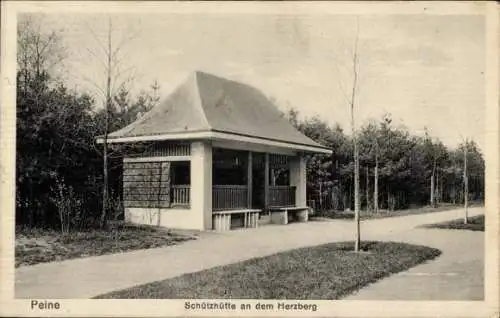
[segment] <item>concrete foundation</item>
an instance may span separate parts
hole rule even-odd
[[[284,210],[282,211],[275,211],[271,212],[270,217],[271,223],[273,224],[277,224],[284,225],[288,224],[288,211]]]
[[[294,211],[295,217],[298,222],[307,222],[308,220],[308,209],[302,209],[304,210],[300,210]]]
[[[308,208],[299,208],[301,209],[293,208],[289,209],[283,208],[284,209],[276,210],[272,211],[270,215],[270,223],[275,224],[279,224],[284,225],[288,224],[290,220],[298,222],[308,222]]]

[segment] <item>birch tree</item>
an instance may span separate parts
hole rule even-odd
[[[373,200],[371,203],[367,198],[367,204],[374,213],[378,213],[378,208],[379,204],[378,202],[379,174],[379,134],[380,136],[379,125],[375,122],[370,122],[361,129],[359,144],[361,151],[360,162],[366,166],[366,190],[366,197],[369,198],[370,194],[369,184],[370,172],[370,167],[373,167]]]
[[[374,192],[373,196],[374,206],[374,211],[377,215],[379,211],[378,195],[379,196],[378,188],[379,184],[379,148],[378,135],[378,131],[376,131],[375,140],[375,157],[374,178]]]
[[[361,239],[360,232],[360,186],[359,155],[359,151],[358,138],[356,129],[355,112],[358,103],[359,79],[359,21],[357,18],[356,23],[356,30],[353,48],[349,55],[350,68],[349,73],[352,74],[352,81],[349,88],[349,94],[343,89],[343,85],[339,82],[339,86],[345,97],[350,113],[350,122],[353,145],[354,171],[354,213],[355,235],[354,249],[357,253],[360,249],[360,243]]]
[[[428,172],[430,189],[428,193],[429,195],[429,201],[430,206],[434,208],[438,205],[436,204],[437,194],[437,176],[439,167],[444,157],[444,152],[446,152],[446,149],[439,140],[433,140],[429,133],[427,128],[424,128],[424,134],[423,144],[422,148],[425,155],[425,159],[427,164],[427,168]]]
[[[469,194],[468,187],[468,181],[467,166],[468,146],[468,142],[466,138],[465,143],[463,148],[464,158],[463,170],[464,190],[464,224],[468,224],[468,198]]]
[[[113,100],[117,93],[121,91],[129,85],[135,77],[134,67],[124,67],[125,56],[124,51],[126,45],[129,44],[136,35],[135,33],[131,33],[117,41],[112,19],[109,16],[107,20],[106,35],[104,38],[99,37],[95,32],[92,27],[88,27],[89,32],[96,44],[96,49],[85,48],[91,60],[96,61],[102,71],[103,82],[87,77],[83,79],[91,84],[103,101],[104,119],[102,130],[102,137],[103,145],[102,149],[103,169],[102,207],[100,219],[100,226],[105,227],[106,223],[109,198],[108,161],[109,157],[108,139],[110,124],[110,116],[113,105]]]

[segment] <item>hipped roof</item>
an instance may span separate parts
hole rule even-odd
[[[319,144],[304,135],[294,127],[290,123],[272,102],[259,90],[251,86],[203,72],[196,71],[160,104],[131,124],[108,135],[109,142],[118,139],[130,139],[130,137],[144,137],[140,140],[148,140],[148,136],[171,135],[199,132],[215,132],[256,138],[263,141],[267,140],[311,147],[325,152],[326,147]]]

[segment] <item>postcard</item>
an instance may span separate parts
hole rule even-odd
[[[2,3],[1,204],[1,316],[135,316],[412,317],[499,317],[498,213],[499,209],[498,114],[498,6],[492,2],[322,2],[293,1],[271,2],[40,1],[28,2],[6,1]]]

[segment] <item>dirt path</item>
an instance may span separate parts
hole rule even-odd
[[[267,255],[299,247],[312,246],[328,242],[350,240],[353,236],[354,223],[349,221],[336,220],[334,221],[299,223],[282,226],[266,226],[256,229],[231,231],[223,233],[204,233],[199,240],[187,242],[176,246],[138,251],[29,266],[16,269],[15,293],[17,298],[88,298],[104,293],[154,281],[166,279],[187,273]],[[461,232],[448,236],[439,232],[447,230],[415,229],[419,225],[454,219],[461,216],[460,209],[442,212],[365,221],[361,224],[363,239],[401,241],[437,247],[444,251],[443,256],[434,261],[436,270],[452,266],[458,253],[453,251],[463,244],[467,244],[477,253],[470,259],[471,263],[461,267],[463,277],[477,271],[483,264],[483,236],[479,233],[473,238]],[[468,286],[463,278],[451,280],[447,288],[464,288]],[[483,208],[470,209],[470,215],[484,214]],[[478,287],[482,290],[482,272],[478,273],[477,282],[481,283]]]

